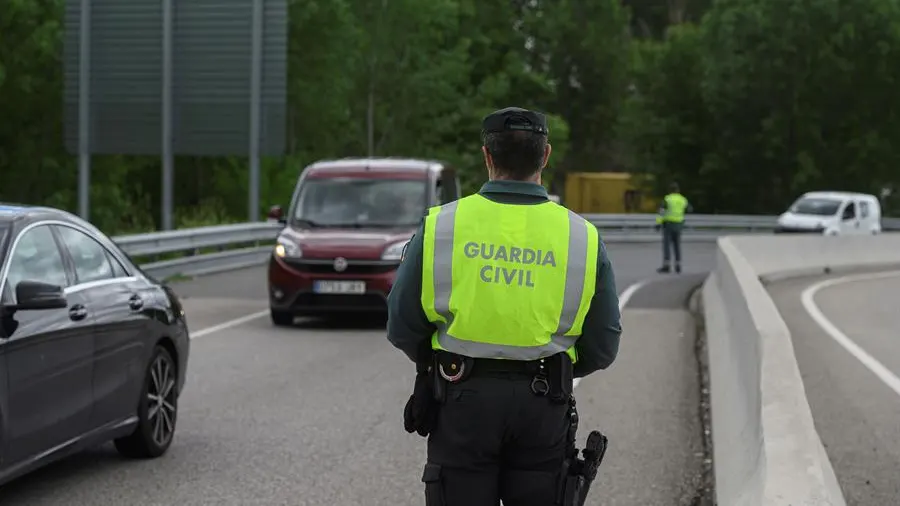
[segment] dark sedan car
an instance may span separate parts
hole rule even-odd
[[[176,426],[177,401],[183,387],[189,350],[189,338],[182,307],[171,290],[145,275],[111,240],[86,221],[55,209],[0,205],[0,484],[60,458],[110,440],[123,455],[139,458],[159,457],[170,447]]]

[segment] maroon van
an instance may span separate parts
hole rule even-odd
[[[268,217],[285,224],[269,262],[268,277],[271,317],[274,325],[291,325],[295,316],[314,316],[345,312],[384,312],[404,246],[421,223],[427,208],[458,199],[460,195],[458,175],[447,163],[414,159],[376,158],[372,159],[346,159],[317,162],[307,167],[299,178],[287,214],[278,205],[272,208]]]

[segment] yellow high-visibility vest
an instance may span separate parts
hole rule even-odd
[[[581,333],[584,319],[595,291],[599,236],[597,228],[577,214],[553,202],[530,205],[497,204],[478,193],[441,206],[431,208],[425,220],[423,240],[422,306],[427,317],[438,329],[432,338],[432,347],[470,357],[521,360],[536,360],[566,351],[573,361],[577,361],[574,345]]]
[[[679,193],[670,193],[663,198],[666,205],[665,213],[658,216],[656,220],[657,224],[667,223],[682,223],[685,217],[685,213],[688,205],[688,201],[684,196]]]

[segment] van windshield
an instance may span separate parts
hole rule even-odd
[[[376,227],[409,227],[418,225],[423,217],[427,206],[427,183],[422,180],[406,180],[347,177],[339,178],[311,178],[306,180],[302,186],[294,212],[293,221],[298,224],[304,224],[315,227],[338,227],[353,228]]]
[[[790,207],[790,212],[794,214],[804,215],[827,216],[832,216],[838,213],[842,201],[834,199],[822,198],[801,198]]]

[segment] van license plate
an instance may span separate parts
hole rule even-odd
[[[318,294],[364,294],[366,290],[365,281],[315,281],[313,287],[313,291]]]

